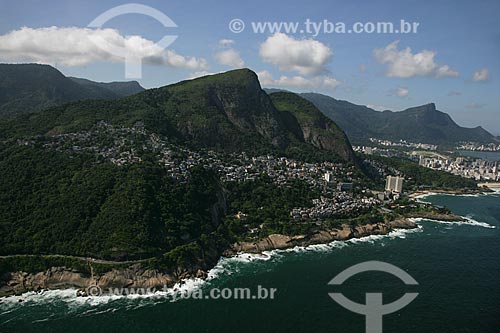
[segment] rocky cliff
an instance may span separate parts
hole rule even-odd
[[[264,251],[289,248],[297,246],[307,246],[317,244],[327,243],[338,240],[345,240],[353,238],[358,238],[371,235],[385,235],[395,229],[409,229],[418,227],[413,221],[406,219],[402,219],[384,223],[380,223],[357,226],[354,227],[343,223],[339,229],[319,229],[315,232],[307,235],[290,236],[278,234],[274,234],[255,242],[246,242],[236,243],[232,245],[231,249],[226,252],[226,255],[242,252],[258,253]]]
[[[204,278],[209,267],[208,261],[200,265],[193,265],[183,269],[176,269],[166,272],[148,268],[139,263],[123,269],[116,269],[103,273],[94,273],[91,269],[91,274],[87,274],[65,267],[53,267],[45,271],[36,273],[18,272],[7,273],[0,277],[0,295],[17,294],[29,291],[37,291],[49,289],[77,288],[84,290],[91,286],[98,286],[104,294],[110,288],[139,288],[160,290],[165,287],[171,287],[176,283],[189,278]],[[232,256],[239,252],[258,253],[264,251],[332,242],[336,240],[344,240],[372,235],[385,235],[395,229],[409,229],[418,227],[415,223],[407,219],[402,219],[384,223],[380,223],[358,226],[351,226],[344,224],[338,229],[320,229],[308,235],[291,236],[274,234],[255,242],[242,242],[233,244],[223,255]]]
[[[50,289],[58,289],[77,288],[83,291],[92,286],[98,286],[104,294],[111,288],[142,288],[152,290],[160,290],[166,287],[171,287],[177,282],[190,278],[204,278],[206,275],[205,271],[200,268],[193,270],[179,270],[168,273],[164,273],[154,269],[149,269],[144,267],[140,264],[136,264],[124,269],[114,269],[108,272],[99,274],[87,274],[65,267],[53,267],[45,271],[36,273],[18,272],[8,273],[1,277],[0,295],[20,294],[29,291],[38,291]]]
[[[354,161],[355,159],[351,145],[345,133],[331,120],[323,114],[310,102],[296,94],[285,92],[277,92],[270,95],[272,102],[280,112],[288,131],[292,133],[294,139],[300,142],[308,144],[320,150],[331,152],[339,156],[345,161]]]

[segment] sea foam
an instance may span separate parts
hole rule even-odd
[[[399,238],[404,239],[408,233],[422,232],[423,227],[417,224],[417,227],[412,229],[396,229],[384,235],[371,235],[358,238],[353,238],[346,240],[336,240],[329,243],[308,245],[309,246],[297,246],[285,249],[276,249],[262,252],[261,254],[254,254],[241,252],[232,257],[226,258],[222,258],[219,263],[240,262],[248,263],[258,261],[268,261],[288,253],[326,252],[328,252],[336,249],[340,249],[353,244],[364,243],[373,243],[376,241],[388,238],[391,239]]]
[[[417,223],[424,221],[443,224],[452,225],[463,225],[476,226],[486,228],[494,229],[497,227],[484,222],[480,222],[470,217],[466,216],[460,216],[466,220],[467,221],[446,221],[438,220],[423,218],[412,218],[411,220]]]
[[[217,264],[207,272],[207,279],[194,278],[185,280],[167,289],[147,294],[109,295],[78,297],[76,289],[51,290],[40,292],[29,292],[19,295],[0,298],[0,308],[4,314],[14,307],[21,305],[31,306],[38,304],[45,304],[60,301],[65,303],[70,307],[90,306],[89,314],[95,314],[99,310],[93,308],[118,300],[137,300],[150,299],[163,301],[172,299],[175,294],[184,293],[191,293],[201,288],[206,284],[222,276],[229,276],[237,273],[239,264],[262,262],[273,260],[278,260],[287,254],[299,253],[328,252],[361,243],[373,243],[385,239],[404,239],[409,234],[423,231],[423,227],[420,222],[427,221],[446,224],[469,225],[490,228],[496,228],[488,223],[477,221],[470,217],[463,217],[468,221],[464,222],[455,221],[450,222],[416,218],[409,219],[417,223],[417,227],[412,229],[396,229],[384,235],[371,235],[363,237],[306,246],[298,246],[286,249],[278,249],[267,251],[257,254],[241,252],[231,257],[221,257]],[[111,308],[103,311],[113,311]]]
[[[499,195],[500,193],[500,188],[491,188],[489,189],[493,191],[492,192],[488,192],[472,194],[458,194],[448,193],[430,192],[419,195],[413,198],[416,200],[423,203],[430,203],[428,202],[421,200],[431,196],[440,195],[460,196],[461,197],[481,197],[491,195]]]
[[[28,306],[36,304],[49,303],[56,301],[61,301],[68,304],[68,306],[83,306],[96,307],[100,305],[104,305],[114,301],[126,299],[132,300],[137,299],[165,299],[172,300],[173,296],[180,293],[189,294],[201,288],[206,284],[220,277],[221,275],[228,276],[238,272],[238,263],[242,263],[263,262],[273,260],[278,260],[286,254],[298,253],[321,252],[329,252],[333,250],[342,248],[360,243],[372,243],[386,238],[391,239],[399,238],[404,239],[408,233],[421,232],[423,227],[419,225],[413,229],[396,229],[385,235],[372,235],[340,241],[335,241],[324,244],[317,244],[306,246],[298,246],[287,249],[277,249],[263,252],[259,254],[247,253],[239,253],[232,257],[221,257],[217,264],[210,270],[208,271],[206,279],[194,278],[185,280],[176,284],[170,288],[146,294],[112,295],[107,294],[96,296],[78,297],[76,289],[50,290],[39,292],[28,292],[21,295],[11,296],[5,297],[0,299],[0,309],[7,312],[12,306],[26,305]],[[88,310],[95,314],[94,310]]]
[[[184,280],[169,288],[164,288],[148,293],[131,293],[127,295],[106,294],[107,290],[105,287],[103,290],[104,294],[97,296],[84,296],[86,297],[77,296],[77,289],[72,288],[68,289],[54,290],[47,290],[39,292],[27,292],[20,295],[14,295],[0,298],[0,308],[3,313],[14,307],[23,306],[29,306],[59,302],[66,303],[69,308],[85,306],[96,307],[110,303],[114,301],[127,299],[128,300],[142,300],[153,299],[165,301],[165,300],[172,301],[177,299],[176,295],[184,295],[191,294],[203,286],[209,279],[205,280],[200,278],[193,278]],[[94,310],[89,311],[95,314]]]

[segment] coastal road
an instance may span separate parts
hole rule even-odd
[[[28,257],[33,257],[56,258],[65,258],[84,261],[84,262],[88,262],[100,264],[108,264],[112,265],[121,264],[132,264],[144,262],[152,258],[124,261],[118,261],[106,260],[88,257],[83,257],[68,255],[60,255],[56,254],[52,255],[43,255],[25,254],[27,255],[19,254],[16,255],[10,255],[0,256],[0,259]]]

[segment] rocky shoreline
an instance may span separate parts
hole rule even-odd
[[[417,213],[412,213],[408,215],[408,217],[413,218],[418,218],[448,222],[466,222],[468,221],[464,218],[460,216],[453,214],[448,214],[429,212],[421,212]]]
[[[279,234],[273,234],[266,237],[255,242],[241,242],[233,244],[230,249],[224,254],[230,256],[240,252],[255,253],[260,253],[264,251],[279,249],[285,249],[300,246],[307,246],[317,244],[323,244],[338,240],[346,240],[354,238],[359,238],[372,235],[385,235],[396,229],[411,229],[417,227],[416,223],[408,219],[400,219],[389,222],[372,224],[357,226],[351,226],[343,223],[339,229],[320,229],[307,235],[290,236]]]
[[[124,269],[116,269],[100,274],[85,274],[74,269],[63,267],[53,267],[45,271],[36,273],[18,272],[7,273],[0,277],[0,295],[4,296],[8,295],[19,294],[30,291],[41,291],[51,289],[62,289],[75,288],[79,290],[81,295],[85,295],[85,290],[91,286],[97,286],[104,293],[111,288],[142,288],[150,290],[160,290],[191,278],[206,278],[208,269],[200,267],[193,267],[188,270],[180,270],[169,273],[161,272],[155,269],[149,269],[138,263]],[[307,235],[291,236],[274,234],[255,242],[243,242],[234,244],[222,255],[229,257],[241,252],[256,253],[269,250],[290,248],[297,246],[305,246],[331,242],[335,240],[344,240],[372,235],[385,235],[395,229],[409,229],[417,227],[416,223],[408,219],[401,219],[389,222],[357,226],[351,226],[344,224],[339,229],[321,229]]]
[[[168,273],[161,272],[155,269],[144,268],[142,264],[134,264],[124,269],[114,269],[102,274],[85,274],[76,270],[65,267],[53,267],[45,271],[36,273],[18,272],[8,273],[1,277],[0,296],[17,295],[30,291],[40,292],[44,290],[77,288],[79,295],[85,296],[87,288],[91,286],[98,286],[100,291],[105,295],[107,290],[118,288],[140,288],[150,290],[160,290],[166,287],[172,287],[178,282],[193,278],[206,278],[206,271],[200,268],[192,271],[185,270]]]
[[[0,277],[0,295],[4,296],[24,293],[30,291],[39,291],[53,289],[62,289],[75,288],[79,290],[79,295],[85,296],[85,290],[91,286],[98,286],[103,293],[112,288],[141,288],[149,290],[161,290],[191,278],[206,278],[208,269],[204,267],[193,267],[189,269],[179,270],[167,273],[154,269],[146,268],[138,262],[124,269],[113,269],[105,273],[97,274],[85,274],[76,270],[63,267],[53,267],[45,271],[36,273],[18,272],[7,273]],[[420,218],[445,221],[466,221],[462,217],[452,214],[444,214],[428,212],[412,214],[394,221],[356,226],[342,224],[339,228],[325,229],[320,228],[306,235],[299,235],[291,236],[279,234],[273,234],[261,239],[251,242],[238,242],[233,244],[222,254],[226,257],[230,257],[242,252],[251,253],[260,253],[271,250],[292,248],[298,246],[307,246],[364,237],[372,235],[385,235],[396,229],[411,229],[419,227],[411,218]]]
[[[483,187],[475,189],[471,189],[449,190],[437,189],[429,190],[415,191],[408,196],[411,198],[416,198],[423,195],[436,194],[441,194],[460,195],[483,194],[494,192],[491,188],[483,186]]]

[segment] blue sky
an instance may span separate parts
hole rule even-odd
[[[297,91],[316,91],[359,104],[370,105],[380,109],[402,110],[408,107],[434,102],[440,110],[447,112],[461,125],[471,127],[480,125],[496,134],[500,134],[500,62],[500,24],[497,17],[500,10],[500,1],[286,1],[248,1],[139,1],[164,13],[177,24],[177,28],[166,28],[153,18],[135,14],[119,16],[106,23],[102,28],[115,29],[108,37],[126,40],[129,36],[136,35],[153,44],[165,35],[178,35],[177,39],[168,48],[169,52],[143,63],[142,78],[138,80],[145,88],[157,87],[206,73],[214,73],[242,66],[250,68],[258,73],[265,86],[275,86]],[[13,2],[3,1],[0,16],[0,62],[44,62],[53,64],[65,74],[100,81],[125,80],[124,63],[119,59],[107,56],[83,42],[84,29],[93,19],[110,8],[128,3],[123,1],[29,1],[20,0]],[[316,36],[305,33],[253,33],[250,22],[303,22],[307,19],[316,22],[344,22],[349,29],[354,22],[392,22],[399,25],[400,19],[419,23],[418,32],[413,34],[359,34],[321,33]],[[235,17],[245,22],[245,30],[240,33],[232,33],[227,25]],[[49,33],[40,29],[54,27]],[[50,42],[39,36],[50,36]]]

